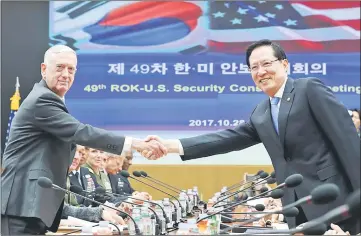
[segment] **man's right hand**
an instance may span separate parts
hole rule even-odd
[[[176,153],[180,155],[184,155],[184,151],[181,143],[179,139],[163,139],[158,136],[154,135],[149,135],[143,140],[146,142],[151,142],[156,141],[160,143],[167,149],[167,153]],[[153,159],[151,160],[158,159],[152,153],[144,151],[143,152],[142,150],[141,155],[149,159]]]
[[[132,142],[132,150],[135,150],[142,154],[142,155],[148,159],[155,160],[166,155],[167,155],[167,148],[160,142],[156,140],[152,140],[148,141],[137,139],[133,139]]]

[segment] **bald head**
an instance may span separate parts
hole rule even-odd
[[[76,52],[68,46],[62,45],[55,45],[50,48],[45,52],[44,57],[44,61],[41,65],[41,71],[42,77],[46,82],[48,87],[55,93],[61,97],[63,97],[72,85],[74,78],[76,70],[77,63],[77,59]]]

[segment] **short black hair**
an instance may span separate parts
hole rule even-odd
[[[250,67],[249,59],[252,52],[257,48],[264,46],[270,46],[272,47],[274,52],[274,56],[279,60],[287,59],[286,55],[282,47],[277,43],[271,41],[267,39],[264,39],[253,43],[249,46],[248,47],[246,51],[246,62],[248,67]]]

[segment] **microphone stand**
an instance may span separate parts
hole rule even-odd
[[[165,188],[174,192],[178,194],[184,191],[178,189],[174,187],[164,183],[149,176],[150,175],[144,176],[143,174],[141,175],[144,179],[148,179],[147,180],[156,184],[158,184]],[[187,206],[185,207],[189,208],[189,203],[191,200],[190,196],[187,195],[189,194],[185,194],[188,199],[188,201],[186,201]],[[184,208],[183,210],[181,206],[182,212],[183,214],[184,210]],[[179,190],[178,191],[174,190],[175,189]],[[174,189],[172,189],[173,187]],[[169,186],[166,186],[167,185]]]
[[[66,189],[64,189],[54,184],[52,184],[52,188],[58,190],[64,191],[69,194],[73,194],[81,198],[83,198],[91,202],[107,207],[113,210],[117,211],[126,215],[133,221],[135,228],[136,235],[142,235],[137,224],[133,218],[134,217],[130,216],[127,212],[123,211],[120,210],[114,207],[113,207],[103,204],[102,203],[86,197],[76,193],[70,191]],[[42,185],[41,187],[43,187]]]
[[[178,203],[181,209],[182,214],[185,210],[182,206],[178,199],[174,196],[162,190],[147,183],[143,181],[137,179],[137,178],[130,176],[129,177],[131,178],[146,185],[159,191],[169,196],[170,196],[175,199]],[[171,201],[169,201],[172,205],[173,203],[174,208],[177,209],[176,205]]]
[[[227,196],[223,198],[218,200],[217,202],[213,204],[213,207],[217,207],[216,205],[221,202],[228,198],[229,198],[239,193],[251,188],[260,184],[264,184],[262,182],[268,178],[271,176],[269,176],[267,177],[266,178],[259,181],[253,184],[252,184],[244,189],[236,191],[229,195],[225,195]]]

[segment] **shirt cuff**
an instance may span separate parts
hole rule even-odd
[[[131,150],[132,142],[132,137],[125,137],[125,139],[122,152],[121,151],[121,156],[127,156],[127,154],[129,154],[133,151]]]
[[[178,141],[179,155],[184,155],[184,150],[182,145],[180,141],[181,140],[176,140]]]

